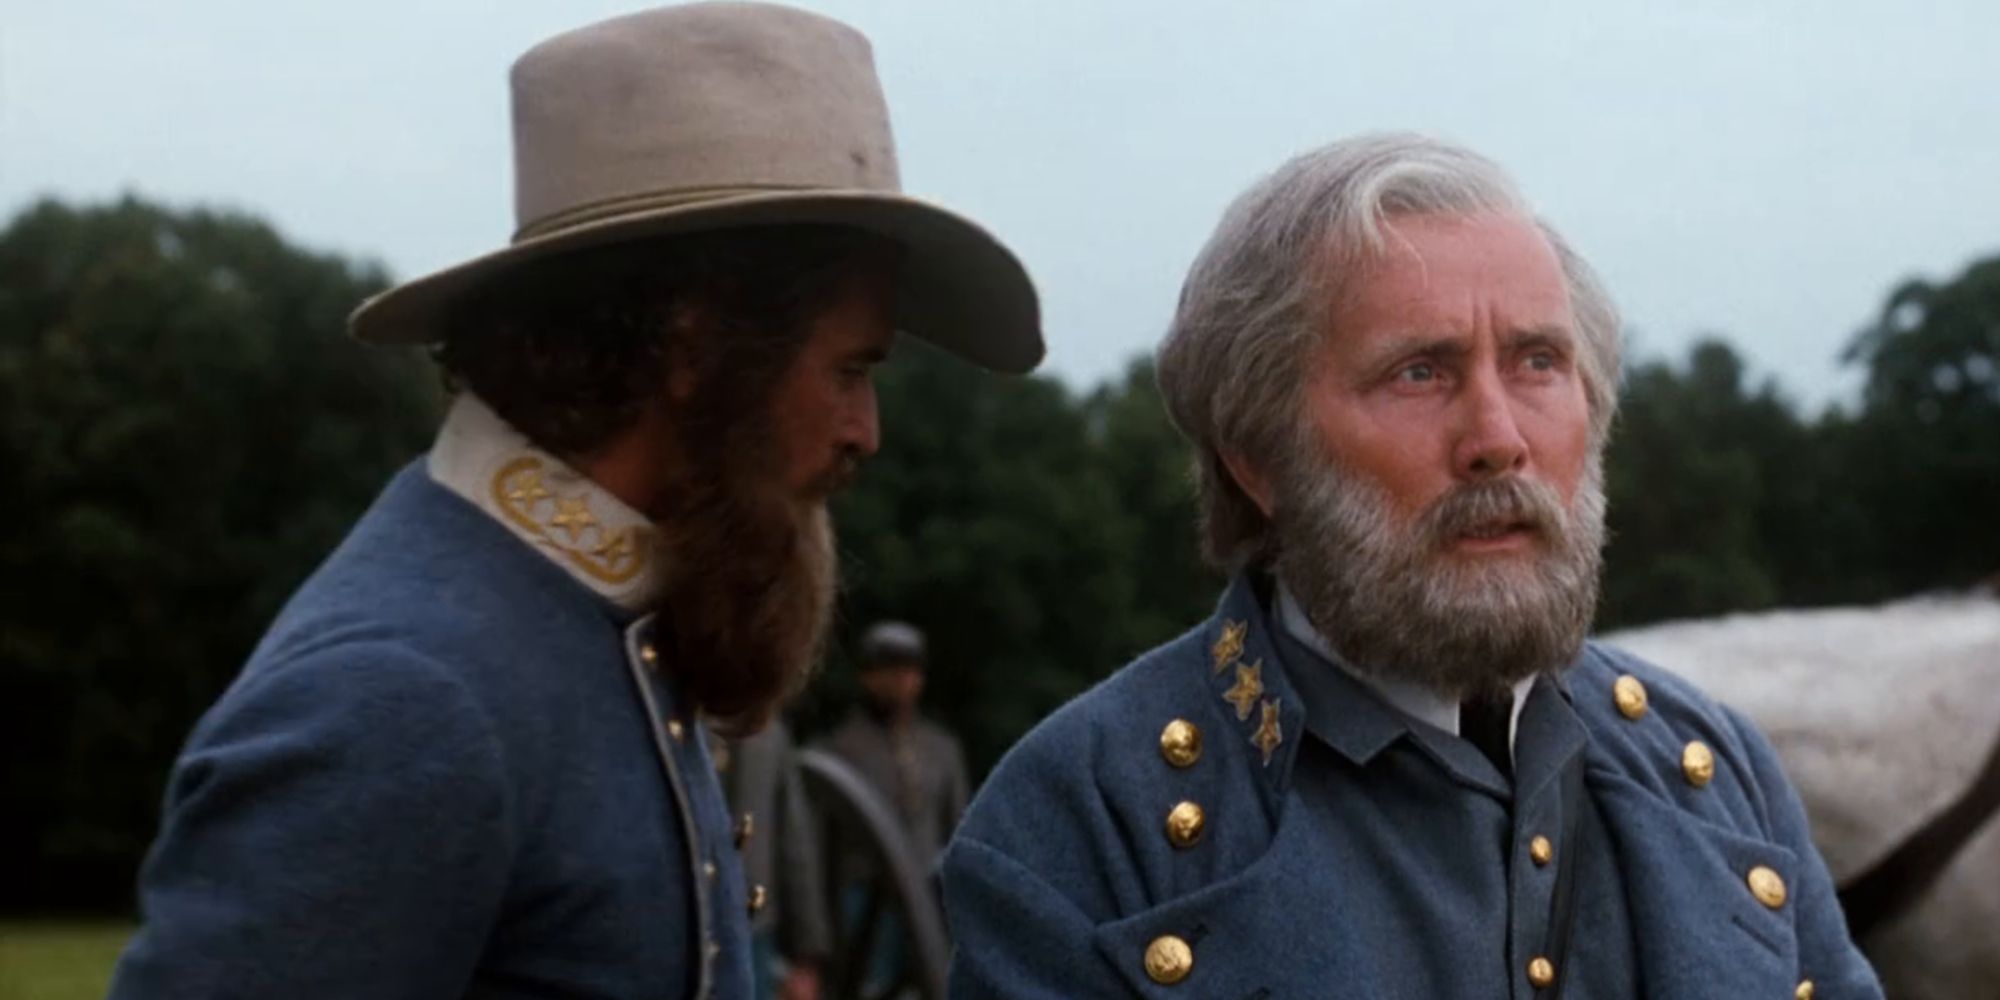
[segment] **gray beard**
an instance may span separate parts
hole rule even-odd
[[[1384,488],[1321,462],[1291,462],[1277,480],[1273,519],[1279,549],[1273,566],[1315,628],[1352,669],[1376,677],[1416,683],[1454,700],[1512,685],[1528,677],[1565,666],[1576,657],[1588,632],[1598,597],[1605,515],[1601,457],[1593,452],[1568,510],[1548,483],[1509,477],[1454,488],[1407,524],[1396,523]],[[1497,518],[1524,520],[1538,531],[1541,548],[1526,555],[1455,557],[1447,548],[1465,529]]]

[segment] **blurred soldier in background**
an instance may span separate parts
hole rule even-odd
[[[756,996],[784,1000],[813,1000],[820,996],[820,967],[833,945],[826,907],[824,869],[816,822],[809,806],[789,727],[778,718],[762,731],[736,740],[712,731],[711,747],[727,800],[738,816],[735,835],[749,883]]]
[[[919,707],[928,662],[925,636],[910,624],[891,621],[874,624],[862,637],[859,665],[862,702],[820,745],[849,764],[879,793],[900,821],[911,860],[928,874],[962,813],[970,792],[960,744],[949,732],[921,715]],[[830,839],[827,852],[834,864],[843,916],[851,927],[888,902],[878,865],[870,853],[867,834],[849,816],[839,811],[827,816]],[[879,982],[901,971],[900,930],[890,914],[871,964],[871,979]]]
[[[908,624],[892,621],[875,624],[863,636],[859,669],[864,701],[825,739],[825,748],[847,761],[880,792],[903,821],[913,859],[926,870],[932,866],[964,809],[969,792],[962,752],[956,737],[918,711],[928,663],[924,634]],[[841,885],[861,883],[873,875],[865,854],[854,849],[836,856]]]

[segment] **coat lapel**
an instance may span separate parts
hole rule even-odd
[[[1656,797],[1652,792],[1594,759],[1587,773],[1624,885],[1638,949],[1640,980],[1652,1000],[1698,1000],[1715,997],[1789,996],[1798,979],[1799,959],[1791,902],[1769,907],[1749,888],[1752,869],[1769,868],[1787,885],[1795,884],[1800,862],[1789,849],[1721,828]],[[1589,949],[1588,930],[1576,937],[1573,948]]]

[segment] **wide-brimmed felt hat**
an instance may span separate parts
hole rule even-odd
[[[658,237],[776,224],[844,225],[883,236],[903,246],[896,317],[898,327],[982,366],[1004,372],[1028,372],[1044,355],[1036,294],[1022,263],[989,232],[958,214],[901,193],[894,145],[869,43],[859,32],[824,16],[761,3],[701,3],[629,14],[563,34],[535,46],[514,64],[511,75],[517,228],[509,246],[388,290],[364,302],[349,318],[353,335],[373,343],[420,343],[441,339],[449,313],[469,292],[565,252]]]

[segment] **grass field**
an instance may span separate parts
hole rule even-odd
[[[103,1000],[114,964],[133,927],[125,922],[42,921],[30,922],[0,921],[0,1000]]]

